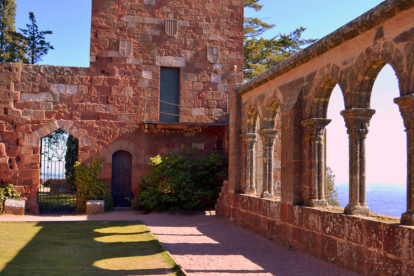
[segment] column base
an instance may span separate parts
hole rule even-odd
[[[262,192],[261,197],[262,198],[268,199],[272,199],[275,197],[273,195],[267,192]]]
[[[404,225],[409,225],[413,226],[414,224],[414,213],[412,212],[405,212],[407,213],[403,213],[401,217],[401,224]]]
[[[323,208],[328,206],[328,201],[327,203],[326,199],[312,199],[309,201],[309,205],[310,207]]]
[[[255,189],[253,188],[251,189],[245,189],[244,194],[249,195],[255,195],[256,193]]]
[[[368,216],[370,212],[370,210],[368,206],[366,205],[359,205],[361,204],[354,205],[348,204],[345,208],[344,213],[348,215],[363,215]]]

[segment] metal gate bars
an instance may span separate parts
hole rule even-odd
[[[73,213],[76,209],[76,188],[74,176],[73,166],[77,160],[78,154],[78,140],[74,137],[61,129],[59,129],[42,139],[41,148],[41,165],[40,186],[38,194],[38,198],[39,210],[41,214],[60,213]]]

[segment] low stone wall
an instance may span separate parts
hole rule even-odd
[[[230,193],[223,189],[216,210],[219,215],[228,218],[240,226],[267,238],[292,246],[313,256],[365,275],[414,275],[414,265],[412,253],[414,233],[414,228],[376,221],[367,217],[350,216],[325,210],[292,205],[240,194]]]

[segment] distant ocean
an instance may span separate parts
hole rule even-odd
[[[367,184],[367,204],[371,211],[371,212],[381,214],[395,216],[400,217],[402,213],[406,212],[406,187],[404,186],[392,184]],[[336,184],[335,186],[338,192],[338,200],[341,204],[345,208],[349,201],[349,185],[345,184]]]

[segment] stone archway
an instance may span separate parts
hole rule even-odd
[[[35,148],[40,147],[41,138],[42,138],[57,130],[61,128],[79,140],[79,148],[86,147],[94,147],[95,145],[94,141],[89,138],[86,133],[75,126],[71,123],[67,121],[63,120],[57,120],[43,127],[27,136],[23,140],[23,146],[31,147]]]
[[[41,139],[54,132],[59,129],[62,129],[74,137],[79,140],[79,150],[87,152],[91,148],[95,147],[95,143],[85,132],[74,125],[70,122],[65,120],[57,120],[46,125],[26,136],[22,140],[22,147],[20,148],[18,158],[20,159],[20,163],[27,164],[32,164],[38,166],[40,165],[40,155]],[[39,213],[39,206],[37,202],[37,197],[40,185],[40,169],[30,170],[30,174],[19,174],[19,181],[25,185],[30,184],[31,186],[27,193],[29,198],[27,203],[28,207],[32,212]]]
[[[143,150],[139,149],[136,145],[126,140],[118,140],[113,142],[106,147],[100,150],[99,152],[100,156],[104,158],[104,163],[112,163],[112,157],[115,152],[120,151],[125,151],[129,152],[132,156],[132,164],[134,165],[143,164],[144,162],[144,154]]]

